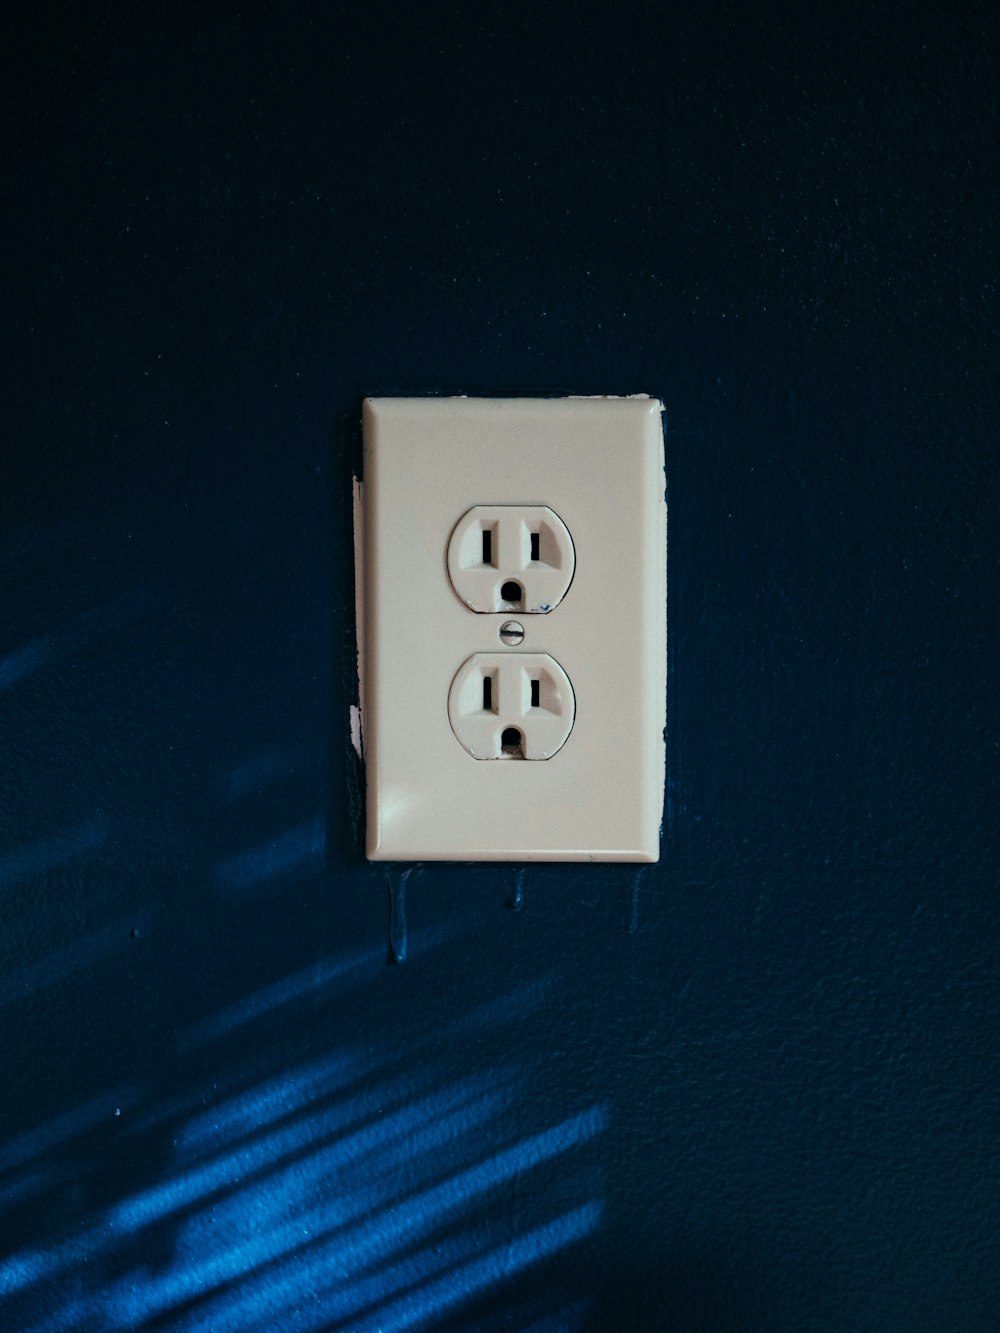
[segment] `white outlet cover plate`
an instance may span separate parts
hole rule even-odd
[[[659,856],[665,773],[666,650],[666,515],[661,402],[645,396],[625,398],[493,399],[457,398],[372,398],[364,402],[364,470],[360,511],[359,660],[366,786],[367,856],[374,860],[657,862]],[[572,535],[576,564],[573,581],[563,600],[548,614],[474,613],[454,592],[446,566],[449,540],[458,522],[473,506],[547,506],[560,516]],[[457,672],[473,654],[519,652],[553,656],[571,679],[577,707],[572,732],[558,753],[546,760],[476,760],[460,744],[449,722],[449,691]],[[525,627],[523,643],[506,649],[499,640],[499,626],[511,618]]]

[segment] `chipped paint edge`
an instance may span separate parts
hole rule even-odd
[[[365,712],[365,676],[364,663],[365,641],[364,552],[364,523],[363,482],[356,476],[352,476],[353,538],[354,542],[355,627],[357,648],[356,661],[358,680],[358,703],[349,706],[349,720],[351,744],[360,760],[364,760],[363,723]]]

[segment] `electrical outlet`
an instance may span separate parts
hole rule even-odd
[[[359,659],[367,804],[367,855],[376,860],[657,861],[663,801],[666,664],[666,541],[661,404],[638,396],[624,399],[369,399],[364,404],[364,476],[359,514]]]
[[[550,655],[513,652],[504,654],[477,654],[467,660],[456,674],[449,693],[448,713],[452,729],[465,750],[477,760],[512,759],[547,761],[563,747],[572,730],[575,712],[575,698],[571,683],[563,668]]]
[[[548,614],[560,603],[571,583],[575,567],[575,555],[571,536],[561,518],[546,506],[477,506],[466,513],[456,526],[448,546],[448,570],[454,589],[469,608],[478,613],[520,611],[529,614]]]

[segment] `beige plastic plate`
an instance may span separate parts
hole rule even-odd
[[[370,399],[365,401],[359,630],[362,720],[367,789],[367,856],[375,860],[657,861],[663,804],[666,673],[666,541],[661,404],[652,398]]]

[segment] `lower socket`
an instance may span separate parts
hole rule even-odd
[[[570,680],[561,665],[547,654],[504,653],[472,655],[460,668],[451,685],[448,704],[451,727],[459,743],[476,760],[548,760],[562,748],[572,732],[575,715],[575,696]]]

